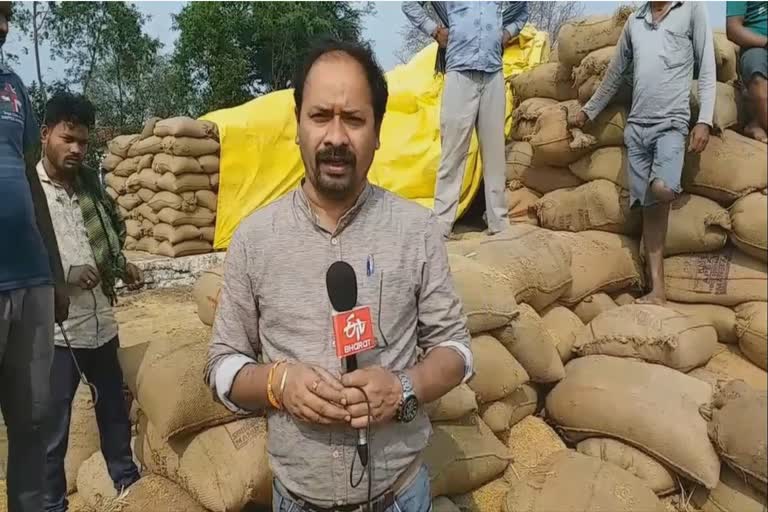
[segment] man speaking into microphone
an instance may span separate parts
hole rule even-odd
[[[432,430],[421,405],[436,400],[473,374],[466,319],[452,283],[442,233],[433,212],[368,183],[367,176],[377,148],[388,95],[385,78],[368,46],[328,41],[311,51],[295,80],[297,137],[306,173],[299,187],[243,220],[230,243],[205,376],[216,397],[232,411],[268,411],[268,451],[275,478],[273,508],[277,511],[364,511],[369,502],[376,512],[426,512],[432,508],[428,475],[420,457]],[[368,466],[364,469],[357,446],[367,441]],[[355,353],[357,369],[347,372],[348,354]],[[338,279],[334,264],[348,267]]]

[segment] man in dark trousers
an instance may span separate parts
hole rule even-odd
[[[39,155],[40,136],[30,97],[19,77],[7,67],[0,63],[0,405],[8,436],[7,491],[9,512],[38,512],[42,510],[45,455],[43,431],[50,390],[50,370],[53,351],[53,321],[64,321],[67,316],[68,301],[63,292],[63,274],[49,213],[34,167]],[[12,12],[12,2],[0,2],[0,47],[6,41]]]
[[[138,268],[127,262],[122,252],[126,232],[114,204],[101,185],[97,171],[82,165],[87,151],[89,131],[94,124],[95,112],[93,105],[81,95],[61,93],[48,100],[42,129],[43,155],[36,168],[51,214],[61,256],[70,304],[69,319],[55,329],[54,338],[55,346],[51,376],[51,412],[46,432],[47,452],[45,512],[65,512],[67,508],[64,462],[67,449],[72,401],[80,381],[79,368],[96,391],[95,409],[103,453],[109,473],[117,491],[125,490],[140,477],[132,458],[130,424],[122,390],[122,373],[117,359],[118,327],[112,308],[116,301],[115,285],[118,277],[130,285],[142,279]]]

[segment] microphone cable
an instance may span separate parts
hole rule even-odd
[[[64,339],[75,367],[83,384],[90,388],[92,395],[94,409],[99,399],[98,390],[95,385],[94,385],[88,381],[78,362],[72,346],[69,340],[63,325],[63,322],[56,322]],[[95,294],[92,289],[90,291],[93,298],[93,307],[94,317],[96,324],[96,338],[98,339],[99,330],[100,330],[97,311],[98,307]]]
[[[355,489],[359,486],[367,472],[368,479],[367,488],[367,511],[372,512],[372,460],[370,450],[371,441],[370,430],[372,419],[370,405],[370,401],[364,389],[360,387],[355,387],[364,394],[368,420],[365,430],[367,442],[364,449],[365,457],[364,461],[362,452],[357,454],[361,461],[363,468],[357,481],[355,482],[353,477],[356,457],[353,457],[352,463],[350,468],[349,481],[351,487]]]

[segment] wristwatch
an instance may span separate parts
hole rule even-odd
[[[419,406],[418,400],[413,390],[413,386],[410,379],[406,373],[402,372],[395,372],[400,381],[402,386],[402,395],[396,415],[396,421],[403,423],[408,423],[414,420],[418,412]]]

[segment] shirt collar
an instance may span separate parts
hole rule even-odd
[[[36,166],[36,170],[40,181],[45,183],[54,184],[47,174],[44,167],[42,160],[39,160]]]
[[[636,18],[646,19],[650,23],[652,23],[651,8],[651,2],[647,2],[637,11]],[[674,9],[679,7],[683,5],[683,1],[677,1],[673,3],[670,9],[670,13]]]
[[[373,194],[374,188],[367,180],[364,188],[353,205],[339,220],[336,230],[336,232],[340,232],[354,220]],[[305,178],[303,178],[296,190],[294,203],[297,208],[312,221],[319,228],[319,224],[317,216],[312,209],[303,188]]]

